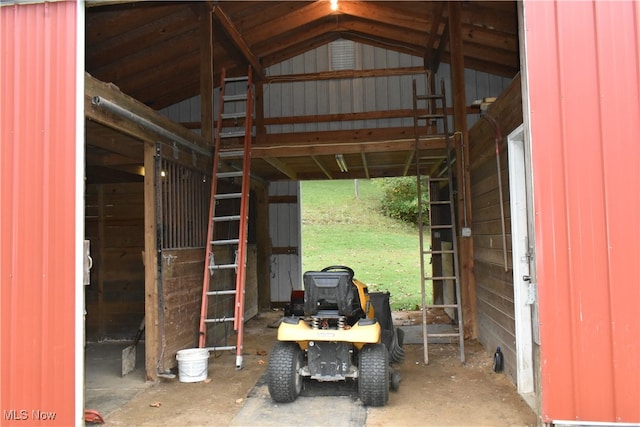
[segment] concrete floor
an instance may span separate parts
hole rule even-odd
[[[136,368],[126,376],[122,378],[122,350],[132,343],[129,341],[108,341],[97,343],[87,343],[85,349],[85,409],[97,410],[104,418],[115,410],[123,406],[140,392],[153,383],[146,382],[144,376],[144,342],[139,342],[136,349]]]

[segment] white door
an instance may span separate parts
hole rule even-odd
[[[531,407],[535,410],[537,405],[535,381],[534,350],[538,342],[537,305],[537,294],[536,290],[534,246],[532,189],[531,181],[530,152],[525,144],[524,126],[521,125],[508,136],[509,173],[512,241],[515,323],[516,332],[517,384],[518,391]]]

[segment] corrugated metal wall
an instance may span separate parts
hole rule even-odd
[[[418,93],[425,93],[425,80],[423,74],[413,75],[312,81],[306,82],[275,82],[264,86],[264,117],[300,116],[408,109],[412,109],[412,80],[416,78]],[[422,58],[361,44],[355,42],[356,69],[378,69],[423,66]],[[330,45],[327,44],[266,69],[267,76],[281,76],[330,71]],[[351,121],[327,123],[307,123],[288,125],[274,125],[266,127],[268,133],[304,132],[402,126],[413,126],[412,118],[398,118],[361,121]],[[486,97],[497,97],[510,83],[510,79],[471,70],[465,70],[467,104]],[[200,120],[200,97],[196,97],[159,111],[176,122],[196,122]],[[436,78],[437,82],[444,80],[447,93],[448,105],[452,106],[450,70],[449,64],[441,64]],[[480,115],[468,115],[470,128]],[[238,87],[228,87],[229,93],[237,93]],[[214,93],[216,100],[219,92],[217,88]],[[216,112],[218,102],[213,105]]]
[[[269,234],[272,248],[297,248],[296,253],[283,253],[277,250],[270,256],[271,302],[289,302],[292,289],[302,289],[301,252],[301,234],[300,223],[301,219],[300,190],[300,182],[286,181],[284,182],[273,182],[269,184]]]
[[[526,90],[529,100],[527,121],[529,125],[533,160],[542,375],[542,421],[563,420],[574,421],[640,422],[640,225],[640,14],[640,2],[545,2],[527,1],[524,5],[526,48]]]
[[[82,203],[82,194],[77,195],[76,164],[77,84],[77,3],[72,2],[0,6],[1,67],[0,146],[0,313],[1,376],[0,413],[1,425],[74,425],[80,422],[76,391],[78,376],[77,366],[82,367],[82,360],[77,360],[76,340],[78,313],[77,282],[77,239],[82,242],[76,227],[77,203]]]

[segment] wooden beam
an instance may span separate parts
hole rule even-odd
[[[425,69],[420,66],[414,66],[410,67],[405,67],[378,69],[356,70],[348,70],[332,71],[311,73],[283,75],[269,76],[264,79],[265,83],[275,83],[282,82],[286,83],[293,82],[316,81],[325,80],[348,79],[361,78],[399,76],[418,74],[424,73]]]
[[[158,363],[161,353],[159,326],[159,311],[160,311],[158,295],[158,251],[156,205],[156,178],[155,173],[156,151],[155,144],[144,143],[144,162],[145,170],[149,172],[145,174],[144,183],[144,235],[145,249],[144,254],[145,276],[145,367],[147,380],[156,381],[158,377]]]
[[[143,165],[144,157],[144,153],[143,144],[141,140],[119,132],[115,132],[111,129],[91,121],[87,119],[86,126],[86,145],[96,147],[109,152],[132,160]]]
[[[365,170],[365,175],[367,179],[370,179],[369,167],[368,166],[366,154],[367,153],[361,152],[361,156],[364,172]]]
[[[206,146],[206,142],[203,137],[192,132],[188,129],[168,119],[145,105],[123,93],[114,85],[102,82],[85,73],[85,116],[89,119],[130,136],[148,142],[162,142],[162,156],[183,165],[203,171],[210,170],[210,155],[205,156],[200,153],[212,151],[211,146]],[[178,144],[166,134],[160,133],[139,121],[135,121],[93,103],[95,95],[138,117],[146,123],[150,123],[158,129],[163,129],[188,143],[188,145]]]
[[[272,54],[261,56],[262,62],[265,67],[279,63],[327,44],[342,37],[342,33],[332,32],[320,35],[312,39],[301,39],[303,40],[295,39],[296,43],[283,50],[280,50]]]
[[[316,132],[285,134],[268,134],[266,140],[252,146],[252,158],[277,157],[294,157],[316,155],[331,155],[337,153],[347,154],[352,153],[380,153],[388,151],[406,151],[415,149],[415,139],[412,128],[364,129],[366,130]],[[444,149],[445,145],[444,137],[439,136],[421,138],[419,142],[420,149]]]
[[[201,119],[201,134],[208,144],[213,146],[214,132],[213,122],[214,106],[213,95],[215,86],[214,79],[213,28],[212,13],[209,7],[203,7],[200,16],[200,87]]]
[[[469,170],[468,162],[469,158],[468,135],[466,123],[466,115],[464,111],[466,103],[465,96],[465,88],[463,42],[461,35],[460,3],[456,2],[448,2],[450,50],[451,54],[451,77],[453,89],[454,127],[456,134],[462,136],[456,140],[456,164],[458,180],[458,233],[465,226],[471,226],[471,204]],[[475,278],[474,273],[473,236],[469,237],[459,237],[460,249],[458,256],[460,263],[461,295],[465,336],[472,338],[477,338],[476,299]]]
[[[249,45],[265,40],[267,40],[279,35],[307,25],[330,14],[329,2],[315,1],[303,7],[293,10],[289,13],[278,16],[268,22],[251,29],[246,29],[246,40]]]
[[[381,6],[381,2],[361,1],[345,1],[339,3],[339,13],[364,19],[370,21],[374,21],[394,26],[398,26],[407,29],[428,28],[430,24],[430,18],[427,13],[422,15],[408,12],[399,8]]]
[[[256,135],[262,136],[266,135],[265,119],[264,112],[264,82],[261,78],[260,80],[255,81],[254,88],[255,86],[255,116],[254,123],[256,130]]]
[[[316,164],[322,171],[330,181],[333,177],[332,175],[320,161],[316,156],[311,156],[312,159]]]
[[[368,22],[357,19],[348,19],[350,20],[341,21],[336,30],[346,33],[345,35],[354,33],[364,35],[366,40],[373,38],[383,44],[389,46],[390,49],[395,50],[402,46],[409,51],[416,52],[424,52],[425,47],[420,41],[425,39],[427,35],[426,31],[420,31],[415,28],[427,28],[425,27],[403,28]]]
[[[426,50],[424,56],[425,67],[435,73],[437,70],[437,66],[439,59],[437,52],[434,48],[439,35],[439,28],[441,25],[442,17],[444,9],[444,2],[439,2],[434,4],[433,5],[434,15],[426,45]]]
[[[292,180],[297,180],[298,178],[297,173],[283,162],[278,159],[274,157],[263,157],[263,161],[264,160],[279,171],[281,172]]]
[[[411,118],[413,115],[413,110],[407,109],[402,110],[374,111],[352,113],[325,114],[317,115],[291,116],[264,118],[265,125],[283,125],[290,124],[313,123],[353,121],[383,119],[400,118]],[[480,114],[479,106],[468,106],[466,110],[465,114]],[[454,112],[452,108],[447,108],[446,115],[453,115]],[[428,114],[426,109],[419,109],[418,114]],[[434,109],[434,114],[442,114],[442,109]]]
[[[413,161],[415,154],[415,152],[411,151],[409,152],[408,152],[404,167],[402,176],[406,176],[411,166],[414,162]]]
[[[89,74],[85,72],[85,99],[90,101],[96,96],[102,97],[128,111],[186,140],[195,146],[200,148],[208,149],[205,139],[201,136],[194,133],[175,122],[174,122],[133,98],[120,91],[118,87],[112,84],[102,82],[94,78]],[[87,106],[85,101],[85,115],[90,118],[96,121],[115,128],[124,127],[122,121],[113,121],[105,120],[101,107],[91,104]],[[154,141],[167,138],[152,131],[145,129],[142,125],[138,125],[133,128],[140,128],[136,133],[143,135],[145,137],[139,139]]]
[[[226,14],[218,4],[214,9],[214,13],[226,33],[254,69],[256,78],[260,78],[264,73],[263,68],[255,54],[251,50],[245,39],[237,29]]]
[[[270,309],[271,298],[270,297],[270,271],[271,249],[271,242],[269,234],[270,225],[268,184],[264,183],[256,183],[253,189],[255,196],[256,203],[255,213],[251,212],[250,214],[256,221],[255,233],[256,237],[256,252],[257,250],[256,262],[258,295],[258,305],[260,309]]]

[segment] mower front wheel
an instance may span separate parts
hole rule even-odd
[[[359,355],[359,371],[358,380],[359,396],[363,404],[367,406],[382,406],[386,405],[389,395],[389,372],[388,353],[384,344],[368,344],[363,347]]]
[[[271,353],[267,370],[268,388],[271,397],[275,402],[282,403],[288,403],[296,400],[302,389],[302,384],[303,378],[300,371],[303,366],[304,360],[303,352],[296,343],[277,341]]]

